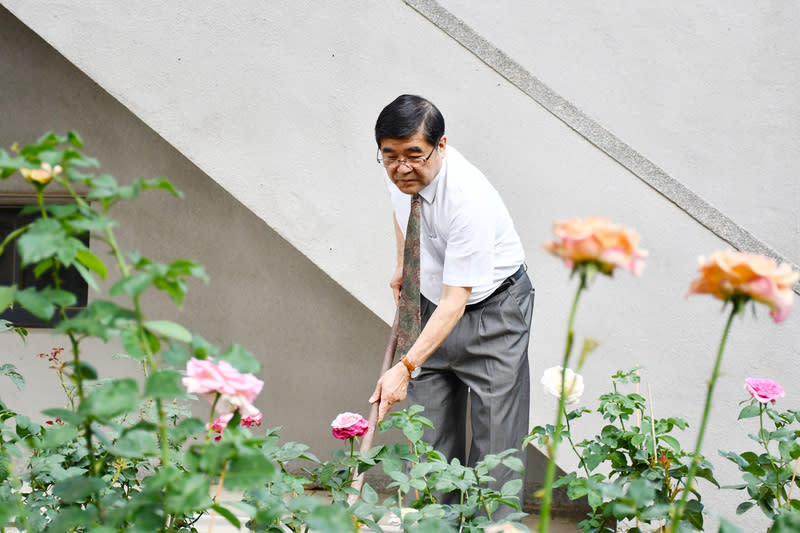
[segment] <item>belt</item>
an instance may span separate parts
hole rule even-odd
[[[469,311],[483,307],[491,299],[504,292],[525,274],[526,268],[523,263],[516,272],[504,280],[497,288],[496,290],[487,297],[476,303],[465,305],[465,311]]]

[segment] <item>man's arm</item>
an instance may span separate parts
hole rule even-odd
[[[471,293],[471,287],[457,287],[444,285],[441,299],[437,308],[431,316],[422,332],[407,354],[406,359],[416,367],[421,366],[449,335],[464,312],[467,301]],[[378,419],[382,420],[393,404],[405,399],[410,376],[408,369],[401,363],[397,363],[386,372],[379,380],[369,402],[373,403],[380,400]]]

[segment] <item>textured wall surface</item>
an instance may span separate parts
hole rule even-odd
[[[76,98],[38,81],[59,66],[28,59],[37,68],[15,92],[16,105],[6,103],[9,86],[0,88],[3,102],[27,129],[30,115],[58,122],[53,127],[92,127],[110,154],[128,158],[119,168],[172,175],[148,154],[168,142],[195,164],[185,182],[251,210],[256,217],[234,209],[250,229],[228,234],[230,248],[179,238],[190,257],[211,248],[221,268],[248,267],[239,291],[223,301],[202,301],[202,327],[240,307],[259,317],[274,306],[259,301],[292,301],[297,314],[277,317],[275,334],[267,335],[261,322],[231,319],[231,327],[252,337],[230,336],[252,347],[280,345],[268,358],[299,387],[315,367],[282,358],[288,352],[313,358],[316,328],[336,339],[339,356],[353,367],[324,367],[325,373],[352,376],[368,357],[345,349],[383,344],[385,328],[371,325],[394,314],[386,284],[394,258],[388,198],[373,159],[372,125],[379,109],[398,94],[412,91],[432,98],[446,115],[449,141],[483,170],[505,199],[527,250],[529,270],[537,290],[532,343],[534,384],[544,369],[559,362],[574,284],[563,266],[540,249],[554,220],[597,213],[637,229],[650,253],[644,277],[598,278],[581,302],[576,334],[597,338],[601,345],[585,366],[587,406],[611,386],[608,377],[618,369],[644,365],[644,382],[652,387],[657,416],[683,416],[695,428],[725,317],[718,302],[703,297],[683,298],[694,274],[697,257],[728,246],[545,110],[403,2],[271,2],[244,1],[221,10],[213,3],[143,2],[129,6],[106,0],[38,3],[5,0],[9,9],[152,129],[136,152],[111,103],[85,87]],[[797,72],[784,54],[793,13],[784,13],[771,24],[762,23],[771,11],[740,4],[722,14],[709,7],[691,13],[644,8],[543,9],[536,3],[491,13],[471,2],[441,2],[594,119],[797,263],[798,203],[795,100],[786,99]],[[715,455],[717,449],[747,450],[753,426],[735,421],[745,377],[771,377],[789,389],[785,405],[797,407],[791,385],[800,381],[800,313],[797,309],[784,324],[775,326],[764,311],[738,319],[730,338],[704,451],[715,461],[722,484],[734,483],[738,476]],[[177,216],[158,207],[131,238],[162,247],[160,227],[175,220],[200,221],[202,209]],[[319,373],[304,393],[312,406],[322,401],[344,411],[350,400]],[[556,403],[534,387],[533,423],[550,422]],[[721,492],[707,499],[711,507],[732,518],[739,496]],[[5,79],[15,76],[25,54],[3,47]],[[744,530],[758,530],[756,510],[736,519]],[[578,437],[600,427],[599,417],[588,417],[575,432]],[[332,292],[330,307],[320,308],[319,282]],[[289,401],[281,424],[303,414]],[[357,386],[370,389],[373,370],[367,367]],[[42,111],[43,103],[56,96],[61,105]],[[265,238],[278,250],[252,258],[266,247]],[[745,46],[743,36],[772,47]],[[262,283],[264,291],[257,300],[251,291]],[[680,440],[692,447],[692,429]],[[575,465],[564,449],[562,465]],[[213,179],[242,205],[211,183]]]
[[[800,81],[800,64],[796,60],[800,11],[796,4],[776,1],[754,3],[742,2],[642,3],[628,0],[605,5],[589,1],[561,3],[543,2],[441,0],[441,4],[572,103],[758,237],[796,263],[800,263],[800,150],[795,139],[800,131],[800,104],[795,89]]]
[[[342,410],[366,411],[390,328],[233,197],[6,11],[0,8],[0,78],[11,82],[0,84],[0,145],[7,150],[12,142],[29,143],[49,129],[62,133],[73,128],[83,136],[87,153],[99,158],[103,169],[124,184],[137,177],[167,176],[186,196],[181,200],[161,192],[144,193],[140,200],[121,204],[113,216],[119,220],[118,239],[124,250],[135,250],[162,263],[185,257],[205,264],[211,283],[191,282],[182,312],[161,294],[147,298],[144,312],[149,319],[173,319],[213,343],[225,348],[236,341],[252,351],[264,366],[259,376],[266,383],[257,403],[267,427],[283,426],[282,437],[312,444],[322,458],[341,445],[330,434],[330,421]],[[26,346],[15,335],[0,335],[0,364],[9,362],[19,367],[28,382],[25,391],[19,394],[5,377],[0,385],[0,396],[13,409],[20,409],[34,417],[44,408],[64,406],[65,400],[54,371],[37,354],[66,343],[47,329],[34,329]],[[103,377],[111,372],[132,376],[142,375],[136,363],[110,359],[122,347],[95,342],[87,345],[85,354]],[[2,193],[31,189],[18,174],[1,183]],[[344,386],[336,376],[364,376]],[[198,403],[197,415],[207,416],[207,407]],[[98,241],[93,246],[102,257],[106,250]]]

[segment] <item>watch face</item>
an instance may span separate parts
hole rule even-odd
[[[419,367],[417,367],[411,372],[410,377],[412,378],[416,378],[421,372],[421,368]]]

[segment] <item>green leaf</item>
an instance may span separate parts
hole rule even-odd
[[[409,424],[402,428],[403,433],[407,439],[413,443],[415,443],[421,440],[423,435],[424,431],[421,425],[415,424]]]
[[[742,530],[732,524],[723,518],[719,517],[720,522],[719,526],[718,533],[742,533]]]
[[[241,528],[241,524],[235,514],[228,509],[218,504],[213,504],[212,509],[214,510],[227,520],[231,524],[237,529]]]
[[[511,457],[507,457],[502,460],[502,463],[508,468],[518,473],[524,473],[524,465],[522,461],[518,457],[512,456]]]
[[[504,496],[515,496],[519,494],[522,488],[523,481],[520,479],[514,479],[505,483],[502,487],[500,492]]]
[[[140,337],[137,325],[134,323],[120,333],[120,338],[123,348],[130,357],[136,360],[142,360],[147,356],[147,352]]]
[[[148,330],[157,335],[162,335],[188,344],[191,343],[192,337],[191,333],[185,328],[177,323],[165,320],[155,320],[151,321],[146,321],[143,326]]]
[[[120,379],[103,385],[91,392],[79,407],[79,413],[89,415],[101,420],[107,421],[115,417],[134,410],[138,404],[138,384],[132,379]]]
[[[759,416],[761,412],[761,408],[759,404],[749,404],[742,409],[739,414],[738,420],[755,417]]]
[[[16,287],[12,286],[0,286],[0,311],[4,310],[11,306],[15,300]]]
[[[353,521],[348,508],[342,504],[333,504],[320,506],[314,509],[306,518],[305,522],[309,529],[315,531],[323,531],[326,533],[352,533],[354,529]]]
[[[68,409],[60,408],[50,408],[42,411],[42,413],[49,417],[60,418],[65,422],[74,426],[79,426],[85,422],[86,418],[85,416]]]
[[[221,360],[225,360],[242,373],[256,373],[261,369],[261,365],[255,358],[252,353],[247,350],[242,346],[238,344],[234,344],[217,357]]]
[[[42,450],[52,450],[78,438],[79,434],[77,427],[69,423],[62,426],[55,426],[47,430],[39,446]]]
[[[209,482],[207,477],[203,475],[194,473],[181,473],[174,477],[169,484],[166,496],[165,509],[172,513],[181,514],[186,514],[198,511],[204,510],[211,505],[212,501],[209,495]]]
[[[56,333],[72,333],[100,338],[107,342],[119,333],[120,329],[128,326],[137,316],[134,311],[123,308],[112,302],[105,300],[94,300],[76,316],[60,322],[56,329]]]
[[[23,390],[25,386],[25,382],[24,377],[20,374],[15,366],[11,364],[5,364],[0,367],[0,374],[8,377],[12,381],[19,391]]]
[[[180,398],[185,396],[184,392],[177,382],[182,375],[176,370],[167,369],[165,370],[160,370],[150,375],[145,386],[145,395],[154,399],[167,399]]]
[[[158,442],[155,433],[142,429],[134,429],[127,432],[116,441],[109,451],[115,454],[124,457],[136,458],[157,455],[159,451]]]
[[[72,369],[74,377],[84,380],[94,380],[98,378],[97,370],[91,365],[83,361],[77,362],[73,361],[69,361],[64,364],[66,368]]]
[[[233,458],[228,463],[228,472],[225,479],[226,487],[245,489],[264,484],[272,480],[276,471],[275,466],[261,453],[255,450],[250,450],[239,454]]]
[[[79,263],[98,274],[101,279],[106,279],[107,271],[106,265],[96,256],[88,250],[79,250],[76,254],[76,258]]]
[[[201,359],[204,359],[210,356],[215,356],[219,351],[218,347],[210,343],[198,335],[194,335],[191,344],[191,349],[194,356]]]
[[[362,487],[361,498],[367,503],[371,504],[375,504],[378,500],[378,495],[376,492],[368,483],[364,483]]]
[[[15,300],[24,308],[42,320],[50,320],[56,310],[56,306],[63,307],[68,307],[74,305],[76,301],[75,295],[68,291],[56,289],[46,289],[38,290],[34,287],[30,287],[23,290],[17,290],[15,296]]]
[[[755,502],[750,501],[746,501],[738,505],[736,509],[736,514],[739,515],[744,513],[754,506]]]
[[[181,367],[185,366],[185,365],[190,358],[184,345],[177,343],[170,343],[168,348],[163,351],[161,357],[166,364]]]
[[[109,291],[110,296],[116,296],[121,294],[125,294],[132,298],[138,296],[144,292],[151,283],[153,279],[153,274],[145,272],[143,273],[137,273],[120,280],[113,285]]]
[[[52,490],[54,495],[60,498],[64,503],[71,503],[82,502],[105,487],[106,483],[102,479],[80,475],[69,478],[59,482],[54,485]]]
[[[73,146],[79,149],[83,147],[83,142],[81,138],[76,131],[69,130],[67,136],[67,142]]]
[[[57,255],[64,245],[67,239],[67,235],[61,225],[57,220],[50,218],[40,218],[30,224],[27,231],[17,239],[17,246],[19,251],[23,266],[38,262],[44,259]]]
[[[673,437],[665,435],[662,435],[657,438],[661,441],[664,442],[672,448],[675,453],[680,453],[681,449],[679,441]]]

